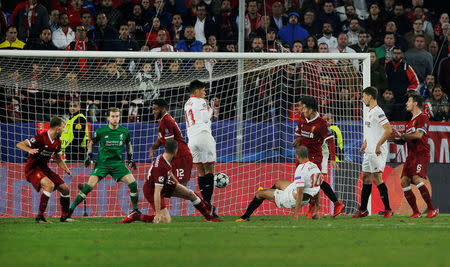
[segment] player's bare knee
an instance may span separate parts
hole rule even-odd
[[[197,199],[197,195],[191,190],[188,190],[188,197],[190,201],[195,201]]]
[[[95,187],[98,182],[99,178],[96,176],[90,176],[87,184],[93,188]]]
[[[257,191],[255,195],[256,198],[259,199],[263,199],[263,191],[265,190],[259,190],[261,191]]]
[[[48,192],[53,192],[55,186],[53,182],[51,180],[47,179],[43,179],[41,182],[41,185],[42,189]]]
[[[57,189],[61,192],[60,193],[63,195],[67,195],[71,192],[70,191],[67,185],[65,184],[60,185]]]
[[[364,184],[371,184],[372,182],[372,175],[368,173],[363,173],[363,175],[362,179]]]
[[[411,183],[410,178],[406,177],[402,177],[401,182],[402,189],[403,188],[410,186]]]

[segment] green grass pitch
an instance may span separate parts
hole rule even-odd
[[[307,220],[301,215],[298,222],[290,222],[290,216],[253,216],[250,222],[237,223],[233,220],[237,217],[224,217],[225,223],[211,223],[201,222],[201,217],[173,217],[173,224],[146,224],[138,221],[127,225],[120,224],[121,218],[79,218],[79,223],[59,223],[58,218],[50,218],[51,224],[35,224],[33,218],[0,218],[0,266],[98,266],[102,265],[115,266],[286,266],[325,265],[360,266],[450,266],[450,216],[442,214],[433,219],[408,219],[404,216],[395,216],[390,219],[385,219],[377,215],[361,219],[353,219],[349,216],[340,216],[334,219],[328,216],[322,216],[320,221]]]

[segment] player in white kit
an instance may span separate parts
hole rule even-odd
[[[196,166],[199,175],[198,182],[199,188],[203,198],[207,202],[213,207],[212,211],[213,215],[217,215],[215,212],[216,208],[211,204],[211,200],[214,190],[214,166],[216,159],[216,143],[212,135],[211,124],[212,109],[208,104],[205,98],[206,94],[205,90],[206,84],[198,80],[195,80],[190,83],[190,99],[185,103],[184,110],[186,121],[188,141],[188,145],[193,157],[193,162]]]
[[[353,216],[353,218],[360,218],[368,215],[367,206],[368,201],[372,188],[372,182],[376,184],[385,207],[384,217],[388,218],[392,216],[392,211],[389,204],[388,190],[382,179],[382,174],[384,170],[386,162],[388,150],[386,141],[393,131],[384,112],[377,104],[378,90],[374,87],[368,87],[363,90],[364,116],[364,132],[363,130],[364,139],[360,151],[364,153],[362,166],[363,176],[363,186],[361,194],[361,205],[358,211]]]
[[[312,216],[313,219],[319,219],[319,208],[320,186],[323,180],[323,176],[319,167],[308,159],[308,150],[306,146],[298,146],[296,149],[296,157],[300,164],[297,166],[294,177],[294,181],[278,180],[275,185],[268,189],[258,190],[254,198],[250,203],[244,215],[236,220],[238,222],[249,221],[252,213],[262,204],[265,199],[275,203],[279,208],[294,209],[293,221],[298,220],[298,214],[301,207],[309,203],[310,199],[314,197],[314,212]]]

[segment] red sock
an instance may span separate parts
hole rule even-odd
[[[426,203],[428,208],[428,210],[434,210],[434,206],[433,206],[429,191],[425,185],[425,184],[422,183],[422,185],[419,184],[418,187],[419,190],[422,196],[422,197]]]
[[[39,211],[38,215],[44,215],[48,202],[48,201],[50,197],[45,194],[50,194],[50,193],[43,191],[41,195],[41,197],[39,207]]]
[[[415,195],[414,194],[410,188],[409,190],[405,191],[404,192],[405,197],[411,207],[413,211],[413,213],[420,213],[417,206],[416,199]]]
[[[148,223],[153,223],[154,217],[156,216],[152,215],[149,215],[141,214],[139,218],[140,221]]]
[[[210,211],[208,211],[206,202],[204,200],[200,200],[202,201],[198,204],[193,206],[207,219],[211,218]]]
[[[60,196],[60,202],[62,214],[62,216],[67,216],[69,212],[70,201],[70,197],[68,196]]]

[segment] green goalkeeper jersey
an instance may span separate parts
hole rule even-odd
[[[130,134],[129,130],[125,127],[119,125],[117,129],[113,130],[108,125],[96,129],[92,142],[94,146],[98,142],[100,142],[100,146],[98,155],[96,160],[96,164],[108,164],[120,162],[123,162],[122,152],[125,145],[130,142]]]

